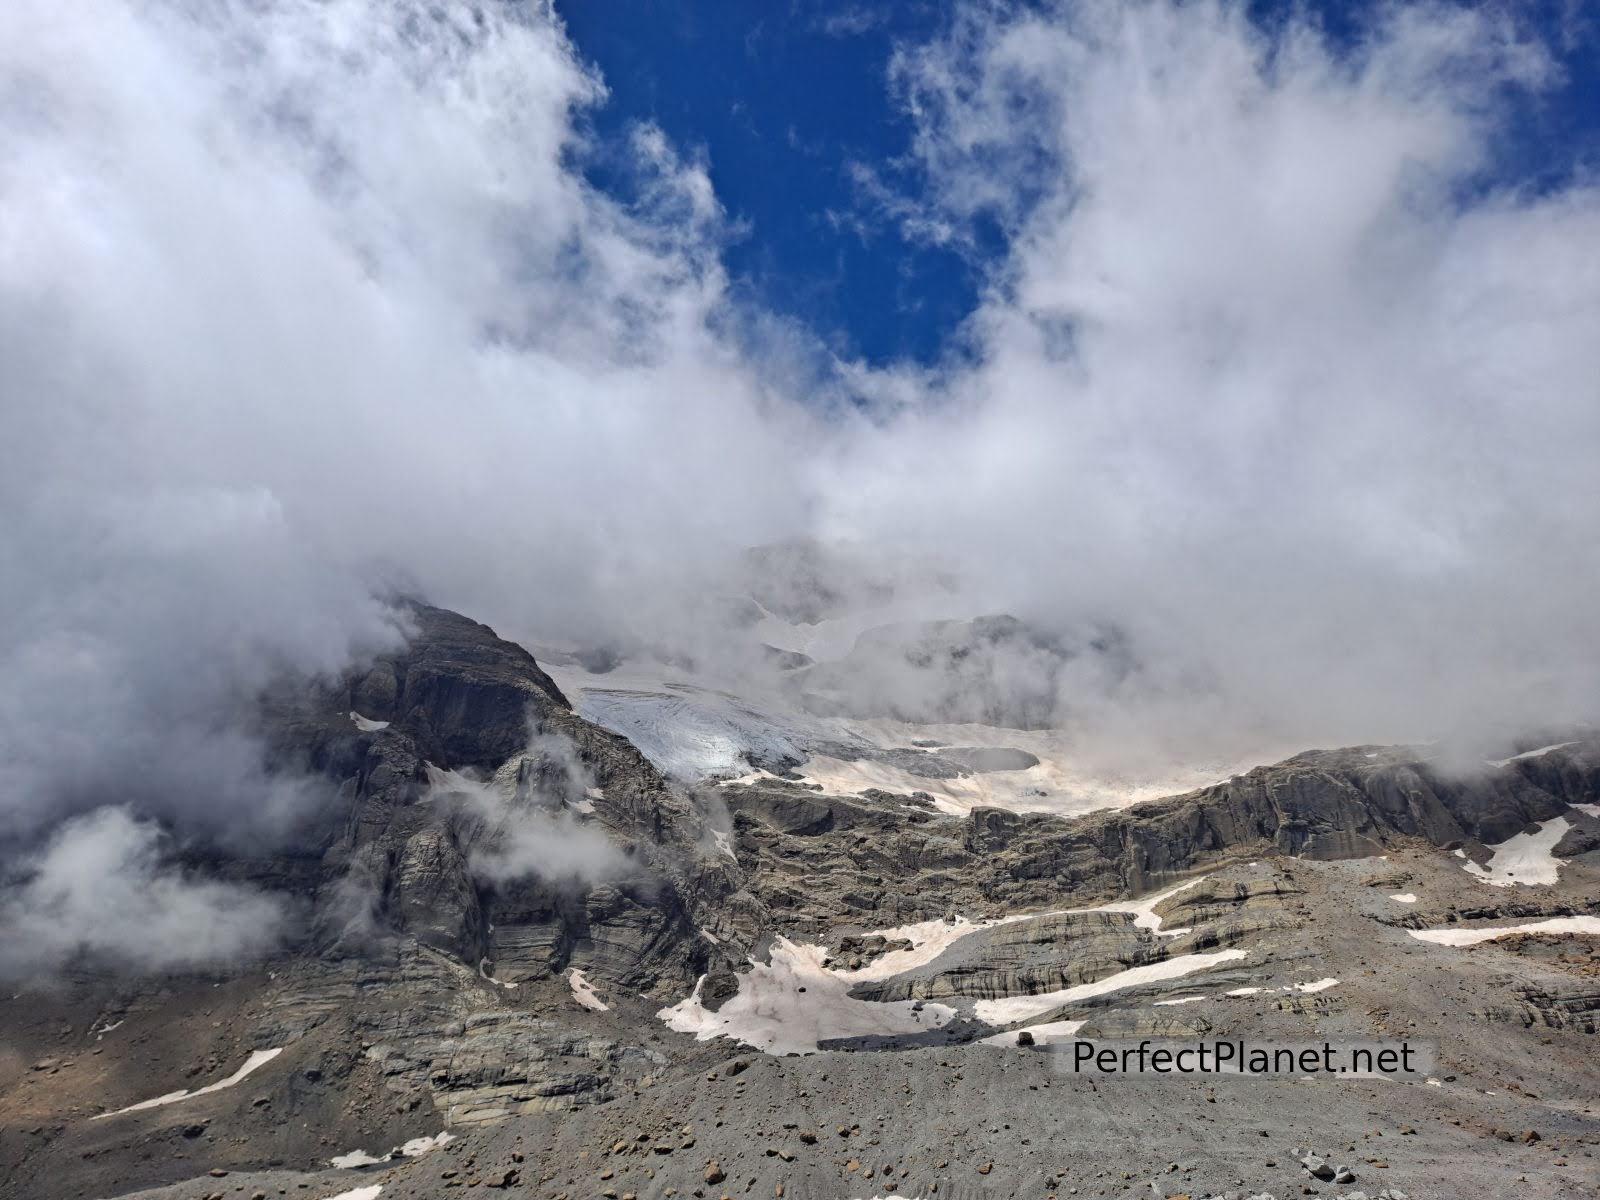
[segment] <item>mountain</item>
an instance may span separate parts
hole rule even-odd
[[[1093,779],[1051,735],[959,688],[915,712],[916,674],[874,694],[885,659],[934,668],[1020,647],[1046,664],[1123,654],[1113,638],[1067,646],[1005,619],[864,631],[840,656],[781,667],[806,679],[745,695],[639,660],[546,663],[465,616],[411,602],[407,645],[336,680],[287,682],[261,700],[258,733],[276,772],[319,780],[324,803],[291,840],[250,851],[186,845],[184,869],[280,896],[301,918],[269,956],[192,973],[137,977],[87,958],[0,997],[0,1186],[6,1196],[402,1198],[490,1188],[536,1196],[1223,1195],[1593,1196],[1600,1055],[1600,735],[1573,730],[1469,766],[1426,746],[1318,749],[1154,797],[1161,781]],[[1073,1074],[1073,1040],[1416,1041],[1427,1068],[1406,1079]],[[798,619],[827,619],[821,587]]]

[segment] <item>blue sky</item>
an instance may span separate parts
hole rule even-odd
[[[588,115],[600,149],[585,169],[601,186],[621,190],[621,137],[637,121],[657,123],[683,152],[703,157],[720,200],[739,230],[724,257],[737,289],[763,309],[799,320],[837,353],[878,364],[907,359],[928,364],[953,350],[951,336],[974,305],[985,272],[1003,244],[998,229],[979,227],[976,253],[907,237],[856,177],[857,164],[869,164],[879,180],[914,197],[919,180],[904,166],[912,128],[890,85],[889,66],[895,47],[921,43],[941,32],[950,6],[913,1],[875,4],[819,0],[753,5],[686,0],[588,0],[557,5],[579,50],[605,76],[610,101]],[[1516,9],[1563,66],[1566,83],[1554,91],[1515,103],[1484,187],[1551,188],[1600,161],[1600,51],[1595,15],[1576,0],[1542,0]],[[1332,40],[1347,49],[1360,46],[1370,3],[1311,3]],[[1258,0],[1250,6],[1254,19],[1268,26],[1308,6]]]

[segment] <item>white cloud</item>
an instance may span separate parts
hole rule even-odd
[[[1555,82],[1543,53],[1494,16],[1438,6],[1394,10],[1350,56],[1294,21],[1268,36],[1230,4],[1142,2],[998,14],[993,6],[971,6],[946,40],[900,54],[896,79],[915,114],[933,213],[960,220],[987,212],[1011,229],[1012,248],[970,326],[979,364],[945,370],[932,390],[916,372],[860,377],[873,393],[920,398],[853,447],[830,488],[832,526],[871,544],[914,545],[959,563],[987,603],[1045,619],[1087,615],[1124,624],[1158,675],[1104,716],[1138,735],[1313,741],[1418,735],[1468,724],[1560,718],[1595,711],[1598,562],[1589,535],[1600,520],[1591,460],[1599,440],[1600,260],[1600,193],[1581,183],[1547,195],[1492,189],[1484,179],[1508,93]]]
[[[0,899],[0,924],[8,931],[0,949],[0,978],[60,967],[80,953],[120,965],[159,970],[213,965],[271,949],[287,927],[283,903],[240,885],[192,877],[168,862],[164,837],[154,823],[138,820],[122,808],[102,808],[62,824],[39,855],[21,865],[26,881]]]
[[[803,505],[789,441],[809,419],[773,400],[772,360],[756,371],[712,327],[723,305],[717,206],[702,168],[681,162],[654,129],[635,138],[638,202],[626,209],[583,183],[576,114],[603,92],[546,12],[392,0],[190,4],[19,1],[0,20],[0,385],[6,432],[0,448],[0,832],[29,834],[61,809],[101,803],[118,783],[150,792],[165,810],[186,793],[260,788],[254,747],[227,731],[260,684],[283,668],[323,671],[395,633],[372,588],[393,580],[518,631],[617,626],[705,573],[709,561],[793,526]]]

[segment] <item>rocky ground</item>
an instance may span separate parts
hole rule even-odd
[[[1075,819],[990,808],[950,814],[913,791],[835,797],[783,778],[691,787],[668,782],[626,739],[583,720],[528,654],[456,615],[419,607],[412,647],[337,685],[270,698],[263,725],[280,763],[329,780],[326,821],[303,845],[224,859],[195,849],[193,867],[293,893],[308,911],[302,937],[276,957],[213,976],[134,981],[88,965],[0,997],[0,1192],[7,1196],[395,1200],[488,1188],[544,1197],[1217,1196],[1589,1197],[1600,1191],[1600,740],[1579,736],[1466,772],[1402,747],[1307,753],[1183,796]],[[1073,1038],[1411,1040],[1437,1045],[1437,1060],[1422,1077],[1199,1077],[1074,1074]],[[520,820],[596,833],[617,852],[602,870],[484,875]],[[1554,922],[1459,946],[1460,933]]]

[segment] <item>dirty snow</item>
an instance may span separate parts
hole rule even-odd
[[[1149,773],[1111,772],[1082,761],[1064,735],[1056,731],[1027,731],[976,724],[916,725],[886,719],[835,721],[839,735],[882,749],[903,749],[922,739],[950,746],[1017,749],[1032,754],[1040,762],[1022,770],[979,772],[943,779],[920,776],[894,764],[868,759],[849,760],[818,753],[806,759],[794,770],[805,782],[818,785],[826,795],[853,795],[869,788],[896,793],[926,792],[941,812],[964,816],[976,807],[997,807],[1020,812],[1047,812],[1069,816],[1122,807],[1179,794],[1226,779],[1253,764],[1233,761]]]
[[[108,1113],[97,1114],[93,1119],[100,1119],[153,1108],[217,1092],[235,1085],[281,1054],[283,1047],[253,1051],[242,1066],[230,1076],[213,1084],[192,1091],[184,1090],[149,1099]]]
[[[1600,804],[1588,804],[1576,803],[1568,806],[1595,818],[1600,818]]]
[[[373,1184],[339,1193],[326,1200],[375,1200],[383,1188],[383,1184]]]
[[[980,1001],[975,1004],[974,1013],[979,1019],[995,1024],[1007,1024],[1039,1015],[1062,1005],[1124,989],[1181,977],[1227,962],[1247,957],[1244,950],[1226,949],[1221,951],[1183,955],[1115,973],[1099,980],[1048,993]]]
[[[362,732],[376,732],[389,728],[390,722],[386,721],[377,721],[366,718],[357,712],[351,711],[348,715],[358,730]]]
[[[1406,892],[1404,893],[1391,894],[1387,897],[1396,902],[1404,904],[1413,904],[1417,902],[1418,898],[1415,893]]]
[[[731,835],[727,831],[712,830],[711,834],[716,846],[720,852],[737,861],[737,857],[733,847]]]
[[[600,1012],[609,1011],[609,1006],[599,998],[591,984],[587,980],[582,970],[572,967],[568,972],[568,981],[573,996],[580,1005],[587,1009]]]
[[[1506,841],[1490,847],[1491,857],[1487,867],[1468,862],[1464,869],[1490,886],[1507,887],[1515,885],[1548,886],[1557,882],[1563,861],[1554,858],[1552,851],[1569,830],[1569,824],[1565,818],[1555,817],[1539,826],[1533,833],[1518,833]]]
[[[822,1040],[848,1037],[915,1033],[941,1027],[957,1014],[954,1009],[942,1004],[924,1003],[918,1012],[912,1001],[877,1003],[854,999],[847,994],[853,983],[821,965],[825,950],[822,946],[795,943],[779,936],[772,946],[769,963],[756,963],[741,977],[739,991],[714,1013],[699,1001],[705,977],[701,976],[689,997],[656,1013],[674,1031],[694,1034],[699,1041],[728,1036],[770,1054],[814,1053]]]
[[[1570,916],[1553,918],[1526,924],[1488,928],[1466,928],[1456,927],[1406,931],[1414,938],[1437,944],[1452,946],[1468,946],[1514,934],[1533,933],[1564,934],[1568,933],[1600,935],[1600,917],[1586,916]]]

